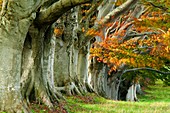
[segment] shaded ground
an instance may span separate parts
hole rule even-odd
[[[35,110],[31,110],[35,113],[66,113],[66,108],[69,113],[170,113],[170,86],[168,87],[164,87],[163,88],[162,83],[158,82],[155,84],[157,85],[149,86],[149,88],[145,90],[146,94],[145,96],[139,96],[140,101],[138,102],[125,102],[119,101],[107,100],[101,97],[99,97],[93,94],[88,94],[84,96],[77,96],[65,97],[67,98],[67,102],[63,102],[59,104],[59,107],[55,107],[53,110],[49,110],[46,106],[36,104],[32,104],[31,107]]]

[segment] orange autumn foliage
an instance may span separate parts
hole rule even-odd
[[[0,0],[0,10],[1,12],[3,1],[3,0]]]
[[[115,28],[118,26],[119,29],[116,29],[113,33],[108,35],[102,42],[98,42],[94,43],[94,48],[90,48],[91,57],[96,57],[98,62],[102,62],[107,65],[110,69],[109,74],[113,71],[116,71],[122,65],[120,64],[125,64],[131,67],[149,67],[157,69],[161,68],[167,60],[170,60],[170,28],[166,31],[168,32],[163,32],[159,29],[166,26],[162,26],[157,24],[156,22],[162,20],[162,18],[166,21],[165,17],[158,15],[162,13],[154,13],[155,15],[159,17],[154,17],[146,19],[144,19],[144,16],[139,19],[134,19],[135,23],[135,25],[134,22],[124,24],[126,23],[123,20],[122,22],[118,24],[118,23],[115,24]],[[132,28],[132,30],[136,31],[139,33],[141,33],[145,31],[150,32],[158,32],[158,34],[153,34],[149,36],[146,38],[137,37],[131,38],[128,40],[122,41],[124,36],[126,35],[126,25],[128,26],[132,25],[133,23],[134,25]],[[161,28],[157,29],[149,27],[152,23],[151,23],[147,27],[147,22],[150,22],[153,21],[153,26],[154,24],[156,28]],[[91,30],[91,34],[95,36],[100,34],[99,32],[95,32],[95,30]],[[121,29],[121,27],[124,27],[125,29]]]
[[[63,33],[63,29],[57,28],[55,28],[54,31],[54,35],[57,37],[61,36]]]

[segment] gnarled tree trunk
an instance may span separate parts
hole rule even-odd
[[[11,1],[7,1],[3,3],[4,6],[1,12],[0,19],[0,70],[0,78],[1,76],[0,85],[0,109],[1,111],[14,112],[21,112],[21,110],[25,110],[26,113],[26,107],[23,103],[23,99],[21,95],[20,79],[21,73],[21,66],[22,52],[25,38],[29,28],[32,22],[35,17],[35,13],[29,13],[33,10],[31,10],[24,12],[22,11],[24,10],[28,10],[26,7],[23,9],[16,7],[16,3]],[[35,9],[33,5],[34,4],[25,4],[21,2],[22,3],[19,3],[22,8],[26,5],[33,8],[34,11]]]

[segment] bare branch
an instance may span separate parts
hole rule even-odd
[[[129,34],[126,36],[131,37],[136,37],[140,36],[149,35],[158,34],[158,32],[145,32],[141,33],[133,34]]]
[[[108,14],[102,19],[101,24],[105,24],[109,22],[114,21],[122,14],[129,10],[130,10],[131,7],[136,4],[139,0],[127,0],[125,3],[118,7]]]
[[[132,6],[133,6],[140,0],[128,0],[120,6],[116,8],[105,16],[100,22],[100,23],[95,25],[92,29],[95,29],[93,30],[97,31],[104,25],[112,21],[115,21],[121,14],[125,13],[125,12],[130,10]],[[87,34],[86,32],[86,36],[84,37],[86,37],[84,41],[83,42],[82,46],[86,45],[88,41],[92,39],[93,35],[92,37],[91,34]]]
[[[115,21],[118,17],[127,11],[129,11],[132,6],[136,4],[139,0],[126,0],[128,1],[124,3],[120,6],[116,8],[105,16],[98,25],[100,26],[94,26],[94,28],[99,29],[100,29],[101,26],[107,24],[109,22]]]
[[[98,12],[99,10],[98,14],[99,13],[97,17],[97,20],[99,20],[103,18],[113,10],[114,7],[115,9],[115,2],[116,4],[117,0],[104,0],[98,8]]]
[[[170,72],[162,72],[162,71],[151,68],[145,67],[141,67],[143,68],[136,68],[124,70],[122,74],[124,74],[128,72],[134,71],[143,70],[154,71],[154,72],[167,75],[168,74],[170,74]]]
[[[39,12],[37,17],[35,21],[38,24],[50,24],[54,22],[63,14],[72,8],[78,5],[89,2],[92,0],[61,0],[57,2],[52,4],[52,5],[45,10],[43,10]]]
[[[132,33],[127,33],[127,34],[124,38],[123,37],[124,41],[128,40],[132,37],[138,37],[148,35],[158,34],[158,32],[144,32],[142,33],[136,33],[130,34]]]

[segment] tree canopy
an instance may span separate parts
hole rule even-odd
[[[99,42],[95,43],[95,47],[91,49],[91,57],[96,57],[99,62],[102,62],[108,65],[111,69],[109,72],[116,71],[123,63],[130,66],[132,68],[150,67],[151,68],[158,69],[158,70],[162,67],[166,65],[169,65],[170,55],[170,40],[169,36],[170,34],[169,23],[169,19],[170,15],[169,15],[167,6],[169,2],[167,1],[158,1],[154,3],[150,1],[142,1],[146,10],[145,10],[139,18],[133,17],[131,17],[131,13],[133,12],[129,12],[123,15],[115,22],[108,25],[107,26],[107,33],[104,38],[102,33],[96,33],[96,35],[98,35],[103,38],[102,42]],[[161,6],[157,6],[158,3],[163,5]],[[128,30],[130,26],[131,28],[132,29]]]

